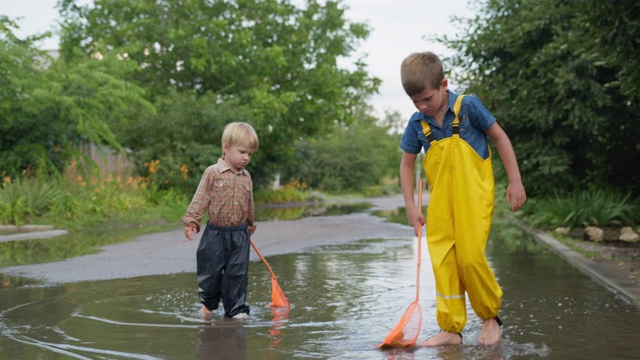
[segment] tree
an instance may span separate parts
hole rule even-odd
[[[69,68],[66,63],[56,61],[45,52],[37,50],[33,44],[40,37],[31,37],[21,41],[14,36],[12,28],[17,28],[15,23],[3,16],[0,20],[0,70],[2,81],[0,97],[0,151],[1,175],[12,177],[35,174],[43,177],[60,172],[70,159],[80,156],[79,146],[84,143],[105,144],[115,148],[120,147],[107,122],[125,121],[132,113],[153,110],[142,97],[142,89],[112,75],[115,68],[126,69],[126,62],[114,60],[81,62]]]
[[[221,140],[223,129],[227,123],[249,117],[252,109],[230,102],[217,103],[215,95],[208,93],[200,95],[175,91],[171,94],[157,98],[154,105],[157,112],[142,114],[128,123],[113,124],[113,129],[118,138],[135,156],[136,165],[142,175],[152,177],[155,183],[162,188],[176,187],[187,193],[192,193],[199,183],[201,175],[208,166],[216,162],[218,157],[222,156]],[[253,173],[253,163],[260,160],[263,152],[259,149],[252,159],[249,170]],[[149,170],[148,164],[157,161],[153,175]]]
[[[369,31],[365,24],[347,22],[344,17],[344,8],[339,1],[307,1],[305,7],[297,7],[289,0],[246,0],[224,1],[185,0],[179,2],[167,0],[96,0],[93,6],[77,6],[73,0],[62,0],[58,5],[64,17],[62,36],[62,55],[67,56],[74,48],[82,48],[88,57],[97,54],[117,54],[138,64],[139,70],[129,78],[148,91],[152,102],[181,92],[209,97],[216,105],[231,104],[241,107],[242,120],[250,122],[257,130],[261,144],[259,151],[262,155],[254,164],[258,184],[269,182],[293,156],[295,141],[321,135],[337,123],[353,122],[352,108],[378,89],[379,80],[368,75],[362,59],[355,62],[353,69],[341,69],[337,64],[338,58],[350,56],[358,42],[368,36]],[[185,148],[210,145],[212,140],[209,136],[175,139]],[[198,119],[202,121],[221,126],[219,121],[212,119]],[[156,121],[165,122],[173,120],[159,115]],[[165,147],[164,153],[177,151]],[[204,122],[195,127],[208,127]]]
[[[638,193],[638,154],[637,139],[640,129],[637,119],[637,106],[620,100],[620,89],[609,85],[619,80],[619,64],[604,58],[587,45],[592,39],[580,7],[577,1],[552,0],[534,1],[490,0],[483,5],[479,15],[472,19],[459,21],[467,24],[466,32],[454,39],[444,37],[441,41],[459,52],[447,61],[453,68],[465,69],[453,75],[458,81],[466,85],[466,92],[478,95],[497,118],[511,138],[520,163],[525,185],[531,195],[543,195],[550,189],[565,190],[593,186],[615,187],[625,191],[630,188]]]
[[[296,166],[283,176],[283,180],[299,180],[316,189],[333,192],[354,191],[362,191],[371,186],[379,185],[382,178],[397,178],[401,154],[399,147],[400,136],[389,131],[397,120],[399,114],[389,114],[383,123],[368,114],[369,110],[365,107],[358,107],[357,114],[357,120],[349,126],[336,126],[326,137],[298,142],[297,161],[292,163]]]
[[[640,3],[634,0],[603,1],[593,0],[587,0],[577,2],[581,25],[585,30],[585,40],[584,44],[588,49],[597,53],[606,60],[609,65],[613,66],[617,69],[616,80],[611,84],[620,88],[621,93],[636,102],[640,99],[640,47]]]

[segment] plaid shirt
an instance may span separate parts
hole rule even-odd
[[[186,214],[182,219],[185,226],[190,223],[194,223],[200,232],[200,221],[207,210],[209,215],[209,221],[218,226],[238,226],[248,223],[249,227],[253,226],[253,189],[251,176],[247,170],[243,169],[237,174],[231,170],[221,157],[216,164],[208,167],[203,175]]]

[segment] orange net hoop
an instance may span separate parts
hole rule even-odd
[[[280,287],[275,276],[271,276],[272,297],[272,301],[270,306],[276,308],[290,308],[290,305],[283,291]]]
[[[411,303],[400,320],[383,341],[383,342],[376,347],[381,348],[405,348],[412,347],[415,343],[419,334],[422,321],[422,312],[418,301],[417,300]]]

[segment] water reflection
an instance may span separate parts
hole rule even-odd
[[[370,209],[373,205],[367,202],[358,202],[360,203],[340,204],[336,204],[327,206],[323,205],[310,205],[292,206],[288,204],[282,205],[257,206],[255,210],[255,221],[293,220],[297,220],[305,217],[316,216],[328,216],[345,215],[358,212],[362,212]]]
[[[406,208],[403,207],[389,210],[378,210],[372,211],[372,214],[378,216],[385,218],[387,221],[401,224],[406,225],[407,221]]]
[[[199,359],[223,358],[236,359],[476,359],[531,359],[604,358],[633,359],[637,357],[637,326],[640,322],[640,309],[624,302],[526,235],[498,221],[491,234],[487,255],[505,293],[501,317],[504,322],[502,340],[497,346],[487,347],[476,345],[482,322],[471,311],[462,346],[383,350],[375,349],[415,298],[416,239],[378,239],[321,247],[312,252],[269,257],[269,261],[292,305],[290,312],[278,312],[270,307],[270,274],[260,262],[251,262],[248,300],[253,311],[247,321],[224,319],[219,311],[209,321],[199,318],[195,274],[144,277],[132,279],[76,283],[50,287],[17,278],[2,277],[9,285],[0,287],[0,359],[132,358],[137,359],[182,359],[194,356]],[[423,245],[420,299],[423,323],[418,342],[436,333],[434,287],[427,253]]]
[[[242,360],[247,358],[247,348],[246,329],[241,322],[233,320],[224,322],[224,324],[206,325],[201,326],[198,331],[198,339],[196,349],[196,358],[203,360]]]
[[[150,224],[133,228],[120,229],[108,228],[92,229],[88,232],[73,233],[52,238],[4,242],[0,242],[0,267],[4,267],[60,261],[68,258],[96,253],[100,246],[119,243],[129,241],[140,235],[177,228],[175,222],[173,224]]]
[[[275,347],[281,342],[284,335],[282,329],[286,324],[289,318],[290,309],[279,307],[281,308],[272,307],[271,311],[273,317],[271,321],[272,326],[269,331],[269,335],[273,338],[269,343],[269,347]]]

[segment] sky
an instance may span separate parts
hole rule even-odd
[[[459,32],[458,27],[450,21],[453,15],[469,19],[473,14],[467,0],[344,0],[343,4],[347,5],[346,17],[351,20],[366,23],[372,28],[368,39],[359,46],[354,57],[365,54],[369,72],[383,81],[378,93],[371,98],[371,105],[375,108],[377,117],[382,118],[385,111],[398,111],[402,117],[408,118],[416,110],[402,88],[399,74],[401,61],[412,52],[430,50],[442,56],[451,55],[453,51],[433,41],[428,41],[423,37],[434,35],[440,36],[446,34],[452,36]],[[48,31],[56,32],[58,22],[60,18],[55,6],[58,0],[0,0],[0,13],[16,20],[20,29],[14,33],[20,37]],[[38,46],[42,49],[57,49],[59,38],[55,35]],[[91,4],[92,0],[80,0],[80,4]]]

